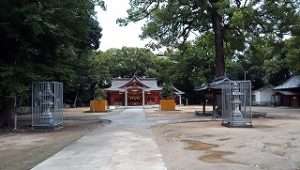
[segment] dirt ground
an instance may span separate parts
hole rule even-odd
[[[166,165],[169,170],[185,170],[214,169],[231,170],[250,169],[285,170],[289,169],[294,170],[300,170],[300,109],[294,109],[278,107],[253,107],[253,111],[263,112],[267,112],[267,117],[253,119],[253,128],[229,128],[221,126],[221,120],[194,122],[166,123],[166,120],[193,119],[198,117],[195,114],[195,110],[202,110],[201,106],[183,107],[177,107],[178,111],[160,111],[156,109],[146,109],[146,115],[148,120],[154,124],[151,128]],[[65,121],[64,128],[55,131],[41,132],[28,130],[25,125],[30,123],[30,115],[22,115],[19,119],[21,130],[15,133],[9,132],[0,132],[0,170],[8,170],[29,169],[77,140],[84,135],[98,126],[108,124],[108,120],[101,119],[102,116],[108,114],[117,114],[121,110],[117,110],[106,113],[85,113],[89,108],[65,109]],[[208,106],[207,111],[212,110]]]
[[[85,113],[90,108],[80,108],[76,109],[64,109],[64,128],[53,131],[54,130],[44,131],[33,131],[26,125],[29,125],[31,118],[30,114],[26,114],[20,115],[19,120],[19,130],[13,133],[11,132],[0,132],[0,170],[21,170],[30,169],[42,161],[53,155],[65,147],[74,142],[93,129],[99,125],[104,125],[110,122],[109,121],[101,118],[102,115],[107,114],[115,114],[111,112],[107,113]],[[113,112],[118,112],[117,110]]]
[[[168,169],[173,170],[220,169],[224,170],[229,169],[251,169],[288,170],[286,169],[296,170],[300,170],[300,109],[294,109],[278,107],[277,108],[269,107],[253,107],[254,111],[267,113],[267,117],[253,119],[253,128],[230,128],[221,126],[221,121],[191,122],[185,122],[152,126],[152,130],[159,148],[161,152]],[[147,118],[154,120],[164,119],[167,117],[180,117],[184,116],[191,117],[195,116],[192,110],[201,110],[201,106],[186,107],[176,108],[182,111],[176,111],[170,112],[153,110],[147,112]]]

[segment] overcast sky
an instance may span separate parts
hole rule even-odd
[[[101,39],[100,40],[100,51],[104,51],[111,48],[122,48],[123,46],[132,47],[144,47],[147,42],[145,41],[140,40],[139,36],[141,33],[141,27],[143,26],[144,22],[132,23],[125,27],[120,27],[117,23],[116,25],[116,20],[117,18],[121,18],[127,16],[126,10],[129,8],[129,0],[107,0],[109,1],[105,1],[105,2],[107,6],[107,10],[106,11],[102,11],[101,9],[97,7],[96,9],[97,13],[97,17],[99,21],[101,27],[103,28],[102,33],[103,34]]]

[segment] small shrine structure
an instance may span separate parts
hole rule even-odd
[[[32,110],[31,108],[32,114],[32,128],[59,128],[63,126],[63,83],[52,81],[54,82],[33,82],[32,85]]]
[[[252,121],[251,100],[251,82],[249,81],[227,81],[222,84],[222,125],[230,127],[252,127]]]
[[[160,92],[162,88],[157,85],[157,80],[154,78],[140,78],[135,75],[131,78],[113,78],[112,81],[111,87],[110,87],[106,89],[108,93],[108,101],[109,105],[122,106],[137,106],[154,105],[158,105],[160,100]],[[181,96],[185,93],[173,87],[175,96],[176,96],[176,100],[178,101],[178,104],[181,104]]]
[[[206,114],[206,110],[205,109],[207,104],[211,104],[213,107],[213,112],[214,116],[218,116],[221,117],[222,97],[222,84],[231,80],[229,78],[225,76],[221,76],[221,77],[216,78],[210,83],[201,85],[201,86],[195,88],[194,91],[199,92],[203,100],[202,102],[203,106],[203,114]]]
[[[274,99],[273,99],[277,104],[275,105],[279,105],[293,107],[299,108],[300,106],[300,75],[292,77],[278,86],[273,89],[278,90],[278,92],[274,94],[273,95]]]
[[[139,78],[135,75],[131,78],[113,78],[111,87],[110,87],[106,89],[108,93],[109,99],[108,101],[110,105],[131,106],[139,106],[150,105],[159,104],[161,87],[157,87],[157,80],[154,78]]]

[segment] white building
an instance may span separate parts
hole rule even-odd
[[[268,105],[272,104],[274,99],[272,101],[272,95],[278,91],[276,90],[274,90],[273,87],[274,86],[268,85],[266,86],[265,86],[257,90],[254,90],[252,93],[252,104],[255,105]]]

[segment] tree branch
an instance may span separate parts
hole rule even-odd
[[[244,7],[245,8],[248,2],[248,0],[245,0],[243,8]]]
[[[235,0],[235,2],[238,8],[240,8],[241,3],[240,0]]]

